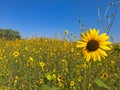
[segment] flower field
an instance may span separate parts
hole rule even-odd
[[[0,40],[0,90],[120,90],[120,48],[120,44],[110,45],[112,49],[108,51],[106,51],[108,57],[104,57],[99,60],[92,60],[86,61],[84,57],[84,55],[82,49],[76,47],[77,42],[70,41],[64,40],[66,39],[60,40],[59,40],[55,38],[29,38],[31,39],[11,40]],[[116,48],[117,45],[117,50]]]

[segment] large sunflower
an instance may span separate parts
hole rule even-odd
[[[99,34],[99,30],[93,29],[88,30],[90,31],[86,31],[86,33],[81,33],[81,39],[83,39],[77,42],[77,46],[78,48],[82,48],[84,56],[84,57],[86,60],[87,61],[88,61],[92,58],[95,62],[98,58],[98,60],[101,60],[101,57],[103,57],[107,56],[107,52],[106,54],[105,50],[109,50],[111,49],[107,46],[111,44],[111,42],[107,41],[109,38],[109,36],[105,33],[104,33],[100,35],[97,34]]]

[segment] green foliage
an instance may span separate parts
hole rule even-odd
[[[0,37],[1,39],[10,40],[20,39],[21,37],[20,33],[16,30],[6,29],[0,29]]]
[[[120,43],[119,43],[115,45],[115,51],[119,51],[120,53]]]
[[[45,84],[42,85],[42,90],[58,90],[58,88],[54,86],[53,87],[49,87]]]
[[[100,87],[106,88],[106,89],[110,90],[110,88],[102,81],[98,78],[96,78],[95,83]]]
[[[83,55],[81,54],[81,50],[76,48],[76,43],[72,42],[62,41],[56,39],[38,38],[31,38],[33,39],[29,39],[11,40],[0,40],[0,72],[0,89],[5,90],[58,90],[107,90],[108,86],[111,90],[120,90],[120,85],[119,87],[120,79],[120,67],[119,69],[120,61],[120,53],[116,52],[111,55],[105,59],[101,59],[101,61],[94,62],[91,64],[91,68],[89,69],[90,64],[86,62],[83,58]],[[40,62],[42,62],[46,65],[40,65]],[[74,81],[74,84],[70,84],[71,81]],[[95,78],[100,78],[98,79]]]

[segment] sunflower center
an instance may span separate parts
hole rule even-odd
[[[88,51],[94,51],[98,49],[99,48],[99,44],[98,41],[94,40],[90,40],[87,44],[87,47],[86,47]]]

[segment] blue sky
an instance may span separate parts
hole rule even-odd
[[[78,22],[79,19],[82,19],[82,23],[83,23],[87,26],[88,30],[90,28],[94,28],[101,29],[101,32],[104,32],[103,31],[100,24],[97,22],[98,18],[98,6],[100,5],[102,6],[102,10],[101,15],[103,15],[105,11],[105,9],[109,3],[110,0],[0,0],[0,28],[7,28],[15,30],[17,30],[22,34],[20,35],[28,37],[31,36],[42,36],[53,37],[56,35],[54,34],[64,33],[65,30],[69,30],[69,33],[76,34],[79,38],[80,30],[80,25]],[[110,34],[111,35],[113,36],[115,42],[116,41],[120,41],[120,24],[120,11],[119,9],[111,29]],[[110,12],[114,11],[114,10],[110,8]],[[113,0],[115,1],[117,0]]]

